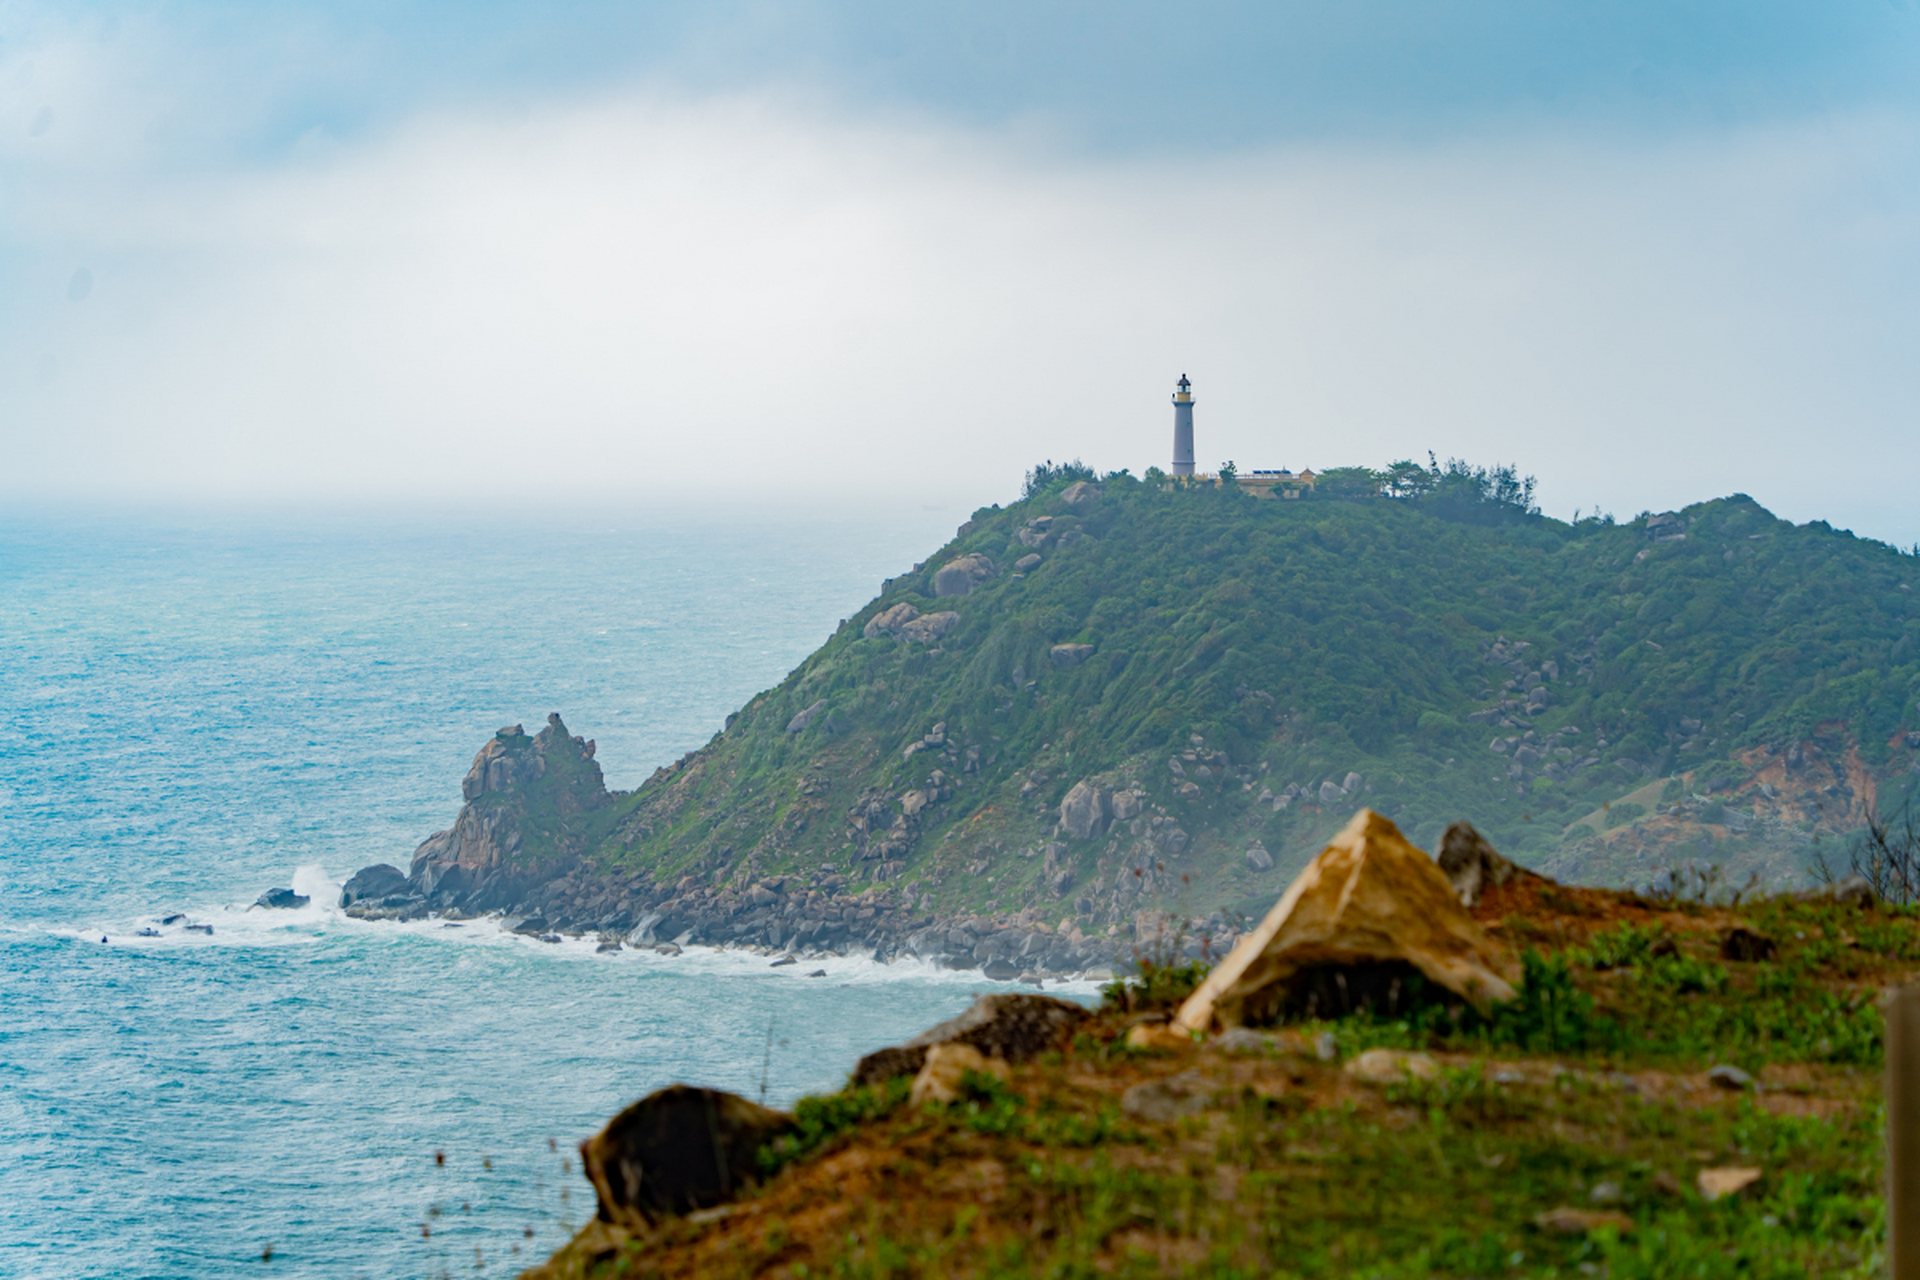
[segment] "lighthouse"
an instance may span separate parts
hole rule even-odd
[[[1174,476],[1191,477],[1194,472],[1193,402],[1190,381],[1183,372],[1172,401],[1174,408],[1174,424],[1172,470]]]

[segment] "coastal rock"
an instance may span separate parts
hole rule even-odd
[[[253,906],[272,909],[296,909],[306,907],[310,901],[310,896],[298,894],[290,888],[275,888],[262,893]]]
[[[375,901],[407,891],[409,887],[407,876],[397,868],[387,864],[378,864],[361,869],[343,884],[339,905],[344,909],[360,902]]]
[[[558,713],[551,713],[539,734],[528,736],[516,725],[498,731],[476,756],[462,787],[466,802],[451,829],[430,836],[416,849],[408,875],[411,890],[441,908],[458,904],[470,910],[500,909],[513,904],[533,883],[550,878],[555,868],[584,852],[585,834],[582,818],[610,802],[592,742],[570,734]],[[528,831],[537,832],[535,848],[527,848]],[[525,820],[536,809],[542,820],[531,825]]]
[[[803,732],[827,705],[825,700],[819,700],[794,715],[785,727],[785,732],[790,735]]]
[[[997,568],[991,559],[981,553],[971,553],[950,561],[936,572],[934,579],[934,594],[939,597],[964,596],[980,583],[997,575]]]
[[[896,1075],[917,1073],[924,1064],[927,1050],[936,1044],[965,1043],[985,1055],[1018,1064],[1056,1046],[1092,1015],[1084,1006],[1047,996],[1023,993],[981,995],[967,1011],[920,1034],[900,1046],[880,1050],[862,1057],[851,1078],[854,1085],[881,1083]]]
[[[644,1226],[666,1216],[722,1204],[759,1180],[757,1154],[763,1146],[794,1129],[792,1118],[725,1091],[675,1085],[652,1094],[622,1111],[598,1134],[580,1144],[583,1168],[595,1190],[600,1221],[630,1227]]]

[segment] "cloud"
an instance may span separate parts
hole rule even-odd
[[[1513,128],[1440,143],[1296,143],[1190,157],[1069,153],[1030,133],[892,113],[878,118],[796,90],[697,95],[631,87],[595,99],[425,111],[367,139],[314,133],[277,162],[148,166],[81,153],[37,160],[36,181],[0,215],[12,303],[0,317],[1,484],[16,495],[270,494],[502,498],[574,493],[926,493],[976,502],[1008,498],[1032,461],[1078,455],[1105,467],[1165,465],[1172,380],[1195,377],[1202,462],[1321,467],[1425,453],[1514,461],[1540,475],[1550,507],[1658,508],[1741,489],[1798,520],[1818,517],[1906,543],[1920,538],[1891,457],[1908,457],[1915,311],[1914,121],[1893,111],[1661,138]],[[6,148],[60,138],[74,111],[29,140],[34,104]]]

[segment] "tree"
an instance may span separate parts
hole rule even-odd
[[[1030,499],[1051,489],[1078,481],[1092,481],[1096,478],[1094,469],[1077,458],[1071,462],[1056,465],[1049,459],[1031,469],[1026,476],[1023,489],[1023,499]]]

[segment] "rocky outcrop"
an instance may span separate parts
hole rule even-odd
[[[452,828],[429,836],[416,850],[408,873],[395,885],[399,873],[391,867],[366,868],[343,887],[342,906],[356,916],[418,916],[433,910],[488,911],[514,907],[531,888],[551,881],[586,850],[586,817],[610,802],[591,741],[570,734],[556,712],[538,734],[528,736],[519,724],[500,729],[478,752],[462,784],[463,805]]]
[[[1101,486],[1087,481],[1079,481],[1067,487],[1061,494],[1061,499],[1071,508],[1081,508],[1101,495]]]
[[[310,896],[298,894],[290,888],[275,888],[267,891],[260,896],[253,905],[257,907],[271,909],[296,909],[306,907],[310,902]]]

